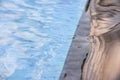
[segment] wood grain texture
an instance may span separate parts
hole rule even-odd
[[[89,7],[91,19],[91,24],[90,41],[91,49],[89,53],[87,58],[83,67],[82,80],[120,80],[120,0],[91,0],[90,7]]]

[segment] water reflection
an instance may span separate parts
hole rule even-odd
[[[0,52],[0,80],[57,80],[61,71],[67,52],[72,38],[72,36],[75,30],[81,14],[81,11],[85,2],[84,0],[65,0],[67,1],[61,0],[0,0]]]

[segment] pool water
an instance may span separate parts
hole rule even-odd
[[[82,11],[83,11],[86,0],[0,0],[0,80],[58,80],[59,77],[62,70],[67,53],[72,40],[72,38],[77,27]]]

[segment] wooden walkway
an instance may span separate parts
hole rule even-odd
[[[89,36],[90,24],[89,17],[88,13],[86,13],[84,12],[78,25],[77,29],[73,38],[73,40],[68,53],[63,69],[63,70],[62,72],[59,80],[82,80],[80,79],[81,77],[81,72],[82,68],[81,70],[83,63],[84,65],[84,59],[85,59],[87,54],[89,50]]]

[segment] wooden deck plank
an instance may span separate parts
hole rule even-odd
[[[91,49],[86,60],[82,70],[82,80],[120,80],[120,0],[91,0],[90,6],[89,7],[90,11],[90,15],[91,19],[90,21],[91,25],[90,36],[91,37],[90,42],[91,45],[90,46]]]
[[[59,80],[80,80],[81,74],[81,67],[83,63],[84,57],[85,59],[87,52],[88,54],[89,48],[89,41],[88,39],[90,27],[89,15],[88,14],[84,12],[78,25],[77,29],[73,38],[73,40],[68,53],[64,66],[64,67]]]

